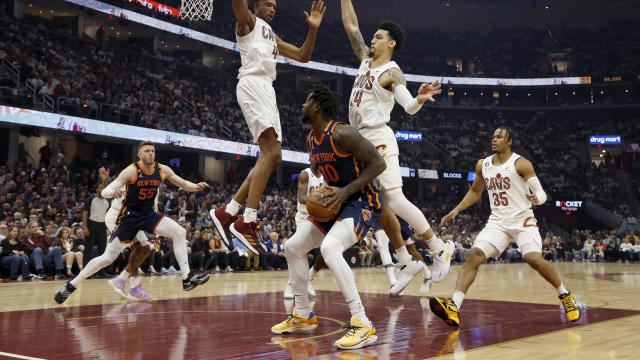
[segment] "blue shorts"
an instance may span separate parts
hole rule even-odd
[[[120,214],[116,223],[116,227],[111,236],[110,241],[116,237],[124,244],[131,242],[140,230],[144,231],[150,234],[155,234],[156,228],[160,221],[164,218],[164,214],[159,214],[152,210],[140,211],[125,209],[124,212]]]
[[[308,220],[315,224],[324,234],[328,233],[336,221],[340,221],[348,218],[352,218],[354,222],[354,230],[359,240],[362,240],[363,235],[373,226],[373,220],[378,218],[379,214],[379,211],[373,209],[368,202],[357,200],[354,200],[343,203],[341,210],[336,219],[328,222],[319,222],[308,216]]]
[[[405,240],[410,239],[414,232],[413,230],[405,220],[400,217],[396,215],[401,227],[401,231],[402,239]],[[383,230],[383,228],[380,222],[379,221],[379,216],[378,216],[374,219],[373,224],[373,228],[374,232],[381,230]]]

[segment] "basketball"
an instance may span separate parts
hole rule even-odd
[[[327,222],[333,220],[338,215],[339,208],[334,209],[330,209],[326,207],[322,198],[325,195],[331,192],[331,188],[324,186],[320,187],[320,188],[312,190],[307,199],[307,210],[310,216],[316,220],[322,222]]]

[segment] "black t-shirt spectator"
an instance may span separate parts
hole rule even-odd
[[[21,241],[17,241],[17,244],[13,245],[10,243],[8,239],[3,239],[5,240],[0,241],[0,248],[2,248],[2,252],[1,257],[7,256],[14,255],[13,251],[25,251],[25,247],[23,243]]]

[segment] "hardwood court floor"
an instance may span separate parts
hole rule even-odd
[[[556,263],[567,287],[573,291],[584,312],[578,323],[567,323],[554,290],[525,264],[483,265],[462,307],[460,329],[448,327],[428,310],[428,298],[419,292],[419,281],[415,279],[400,298],[389,298],[387,280],[381,267],[354,270],[360,293],[368,315],[376,325],[379,339],[373,346],[357,351],[338,351],[332,343],[344,333],[340,326],[349,320],[348,308],[328,269],[319,273],[314,282],[317,292],[314,309],[319,318],[319,326],[313,333],[284,336],[272,335],[268,329],[283,319],[293,303],[283,301],[282,294],[287,278],[287,271],[264,271],[212,275],[210,282],[190,292],[182,292],[179,277],[145,277],[142,282],[155,299],[147,303],[125,302],[111,289],[106,280],[87,280],[62,306],[53,302],[53,294],[63,281],[0,282],[0,355],[55,359],[281,359],[293,358],[344,359],[554,359],[640,359],[636,337],[640,329],[640,265],[629,264],[575,263]],[[451,296],[460,266],[454,266],[446,279],[433,287],[428,295]]]

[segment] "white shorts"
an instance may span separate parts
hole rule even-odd
[[[392,129],[386,125],[378,128],[364,128],[359,130],[361,135],[373,143],[379,153],[386,162],[386,170],[376,178],[376,184],[383,192],[402,187],[402,179],[399,162],[399,150],[396,138]]]
[[[537,252],[541,253],[542,247],[542,240],[536,222],[535,217],[523,217],[500,221],[489,220],[487,224],[479,234],[473,244],[473,248],[478,248],[482,250],[486,257],[497,257],[503,252],[512,240],[515,240],[522,255],[532,252]]]
[[[111,208],[110,207],[105,216],[105,224],[109,232],[113,232],[115,228],[115,224],[119,211]],[[120,247],[124,248],[128,247],[134,243],[134,242],[138,242],[140,245],[152,247],[153,246],[149,241],[147,235],[143,231],[139,231],[136,235],[134,239],[131,243],[124,244],[118,243]]]
[[[258,76],[245,76],[239,79],[236,89],[237,100],[253,138],[254,143],[258,143],[259,138],[263,132],[270,128],[274,128],[277,135],[277,141],[282,143],[282,134],[279,113],[277,106],[275,92],[270,78]]]

